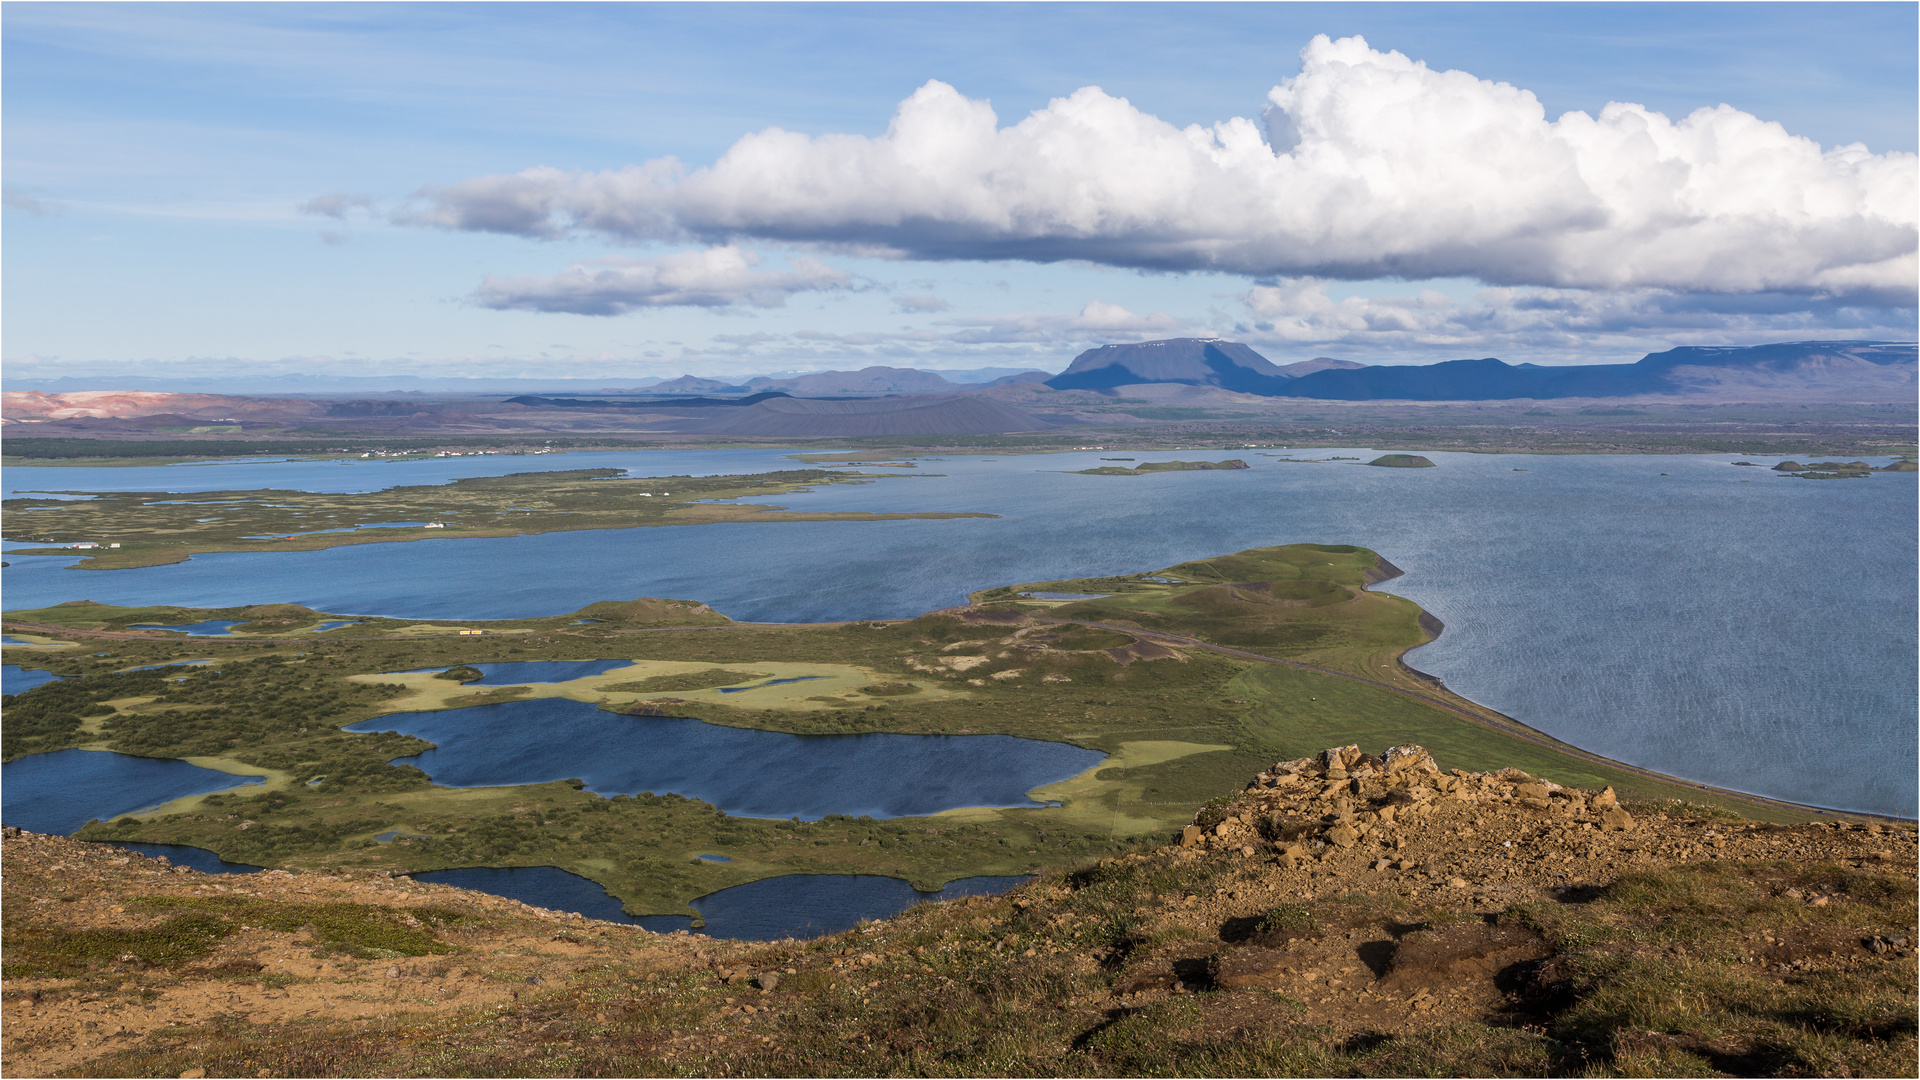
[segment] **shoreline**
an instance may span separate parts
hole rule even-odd
[[[1440,696],[1341,671],[1208,642],[1187,636],[1099,622],[1035,616],[1038,621],[1110,630],[1181,646],[1341,679],[1416,700],[1491,731],[1523,740],[1549,751],[1660,783],[1743,804],[1834,819],[1848,818],[1912,824],[1920,818],[1801,802],[1712,784],[1613,759],[1563,741],[1504,713],[1452,691],[1442,680],[1405,662],[1404,651],[1394,659],[1402,672],[1439,690]],[[193,637],[167,636],[165,631],[86,631],[0,618],[0,628],[30,633],[111,640],[180,641],[234,645],[307,642],[313,640],[301,634]],[[905,623],[913,620],[841,620],[813,623],[732,622],[704,625],[626,628],[612,628],[603,632],[622,635],[758,628],[787,630]],[[429,639],[447,636],[441,633],[330,635],[329,641],[384,641]],[[1368,584],[1400,577],[1405,573],[1382,557],[1382,575]]]

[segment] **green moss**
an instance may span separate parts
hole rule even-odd
[[[222,939],[238,931],[238,924],[206,912],[190,912],[168,919],[154,927],[132,930],[111,927],[76,930],[40,925],[11,917],[6,920],[4,974],[6,978],[73,977],[118,962],[121,956],[133,955],[140,962],[160,966],[173,966],[206,956]]]

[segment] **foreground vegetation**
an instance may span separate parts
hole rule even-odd
[[[1699,804],[1617,802],[1614,793],[1561,788],[1515,769],[1472,774],[1403,744],[1376,756],[1352,746],[1263,769],[1243,793],[1202,806],[1179,843],[1051,871],[1005,896],[923,905],[894,919],[814,941],[725,942],[582,920],[452,888],[340,873],[212,879],[63,839],[12,835],[4,846],[9,1070],[73,1076],[958,1076],[1914,1076],[1916,1046],[1914,832],[1875,824],[1772,826]]]
[[[564,617],[477,623],[340,620],[290,604],[228,609],[120,608],[82,602],[8,614],[8,662],[48,668],[66,678],[6,701],[0,724],[9,757],[70,747],[103,748],[269,778],[264,785],[178,801],[153,813],[88,825],[82,837],[191,844],[261,866],[415,871],[466,866],[559,866],[602,883],[635,914],[687,913],[688,900],[745,881],[794,872],[885,873],[930,889],[960,876],[1043,872],[1157,842],[1263,764],[1355,738],[1413,738],[1471,769],[1513,764],[1569,784],[1608,786],[1642,798],[1703,798],[1777,820],[1806,820],[1804,811],[1699,790],[1578,753],[1460,699],[1399,663],[1404,651],[1430,638],[1417,605],[1364,587],[1395,572],[1365,548],[1295,544],[1186,563],[1151,573],[986,589],[967,607],[906,621],[797,626],[735,624],[698,602],[655,600],[596,604]],[[386,713],[454,708],[539,697],[571,698],[615,711],[801,734],[1002,734],[1078,744],[1110,755],[1098,768],[1034,792],[1057,807],[954,810],[932,816],[881,820],[833,815],[815,823],[735,817],[678,794],[636,792],[605,799],[574,782],[463,789],[436,785],[414,767],[389,763],[430,748],[418,738],[340,730]],[[633,666],[559,683],[477,688],[434,671],[487,662],[629,658]],[[237,621],[228,635],[195,638],[129,627],[211,620]],[[1068,602],[1030,599],[1033,591],[1097,595]],[[132,669],[186,661],[208,662],[153,672]]]

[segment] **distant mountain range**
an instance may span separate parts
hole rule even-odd
[[[1018,371],[987,380],[955,382],[934,371],[882,366],[872,366],[856,371],[828,371],[785,377],[757,377],[738,384],[687,375],[644,387],[647,395],[717,395],[780,392],[801,398],[838,395],[947,394],[1005,385],[1040,382],[1048,379],[1048,373],[1036,370]],[[964,375],[972,372],[949,372]]]
[[[1916,392],[1916,345],[1905,343],[1865,342],[1799,342],[1747,347],[1685,347],[1648,355],[1634,364],[1547,367],[1531,364],[1512,365],[1496,358],[1469,359],[1414,366],[1368,366],[1323,358],[1279,368],[1245,344],[1217,339],[1174,339],[1136,344],[1103,346],[1081,353],[1066,371],[1046,381],[1051,388],[1110,391],[1121,387],[1166,383],[1213,387],[1260,396],[1339,400],[1443,401],[1671,396],[1750,400],[1793,398],[1824,400],[1910,400]]]
[[[1245,344],[1220,339],[1181,338],[1130,344],[1106,345],[1082,352],[1064,372],[1044,381],[1054,389],[1104,390],[1127,385],[1166,383],[1213,386],[1238,392],[1275,397],[1296,378],[1329,370],[1361,369],[1364,365],[1322,357],[1281,368]]]

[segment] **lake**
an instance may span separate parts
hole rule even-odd
[[[181,760],[144,758],[107,751],[70,749],[20,758],[0,766],[0,821],[32,832],[65,835],[74,833],[91,819],[105,820],[151,808],[178,798],[264,782],[263,776],[243,776],[202,768]]]
[[[872,875],[783,875],[721,890],[691,901],[706,924],[696,932],[718,938],[757,940],[818,937],[854,928],[863,919],[888,919],[919,903],[1004,892],[1027,879],[1022,876],[982,876],[955,880],[936,892],[920,893],[902,879]],[[415,880],[456,886],[500,895],[548,910],[574,912],[594,919],[638,925],[661,934],[692,927],[690,917],[669,915],[631,917],[623,911],[620,902],[591,880],[554,867],[489,868],[477,867],[421,872],[410,875]]]
[[[21,694],[38,686],[55,681],[59,681],[59,677],[48,671],[24,668],[18,665],[0,665],[0,693],[11,695]]]
[[[418,766],[440,785],[471,787],[540,783],[579,778],[596,794],[672,793],[705,801],[736,816],[816,820],[830,814],[882,817],[919,816],[959,807],[1039,807],[1026,792],[1078,774],[1105,760],[1101,752],[1066,744],[999,735],[947,736],[881,734],[806,736],[712,725],[694,719],[619,715],[585,702],[548,698],[430,712],[391,714],[350,726],[349,731],[397,731],[436,743],[436,748],[398,762]]]
[[[630,659],[576,661],[538,661],[468,664],[482,673],[482,678],[468,681],[462,685],[477,686],[522,685],[563,682],[597,675],[633,665]],[[408,673],[448,670],[443,667],[416,669]]]
[[[856,523],[720,524],[205,556],[169,566],[106,572],[64,570],[77,556],[17,557],[1,573],[13,609],[75,600],[202,607],[289,601],[343,614],[435,619],[522,617],[570,612],[596,600],[655,596],[701,600],[736,618],[777,622],[906,617],[963,602],[966,591],[1001,584],[1138,571],[1253,546],[1299,542],[1364,544],[1408,572],[1379,588],[1411,597],[1446,623],[1446,634],[1408,659],[1458,691],[1574,745],[1676,776],[1818,805],[1913,816],[1916,803],[1916,473],[1814,482],[1732,465],[1735,455],[1577,456],[1427,453],[1439,467],[1407,471],[1340,463],[1295,464],[1245,450],[1138,454],[1141,461],[1239,456],[1250,470],[1101,477],[1073,473],[1099,464],[1099,453],[927,457],[905,477],[761,500],[807,510],[986,511],[1000,518]],[[80,490],[127,490],[130,473],[159,472],[179,491],[178,477],[222,468],[250,483],[344,491],[409,465],[287,463],[143,470],[32,469],[32,484]],[[782,468],[777,451],[659,452],[460,460],[464,476],[626,461],[643,474]],[[1352,447],[1303,455],[1371,457],[1379,451]],[[1848,754],[1807,754],[1808,743],[1846,745]],[[425,470],[395,482],[430,482]]]
[[[176,866],[186,866],[207,874],[249,874],[259,872],[265,868],[250,864],[228,862],[211,850],[187,845],[117,841],[110,845],[151,857],[163,857]]]

